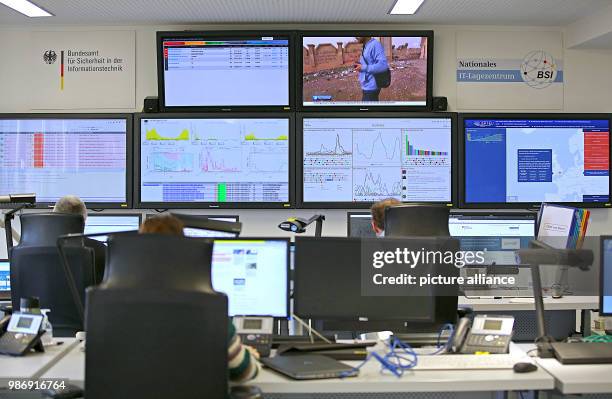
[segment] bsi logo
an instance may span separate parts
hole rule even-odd
[[[57,55],[55,51],[51,50],[48,50],[44,52],[43,57],[44,62],[48,64],[52,64],[56,62],[57,58]]]
[[[536,50],[527,54],[524,58],[521,64],[521,76],[524,82],[529,86],[536,89],[543,89],[555,82],[557,75],[558,67],[553,57],[543,50]]]

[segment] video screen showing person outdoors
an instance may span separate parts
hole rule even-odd
[[[427,95],[427,37],[400,37],[383,36],[379,37],[303,37],[303,106],[379,105],[425,106]]]

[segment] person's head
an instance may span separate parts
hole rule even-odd
[[[374,203],[371,208],[371,222],[373,231],[379,236],[383,235],[385,227],[384,226],[385,212],[386,208],[391,206],[400,205],[401,203],[400,201],[394,198],[390,198]]]
[[[87,209],[83,201],[78,197],[74,195],[66,195],[59,199],[56,203],[53,209],[53,212],[71,214],[77,214],[81,215],[85,221],[87,218]]]
[[[159,216],[153,217],[146,219],[144,223],[140,227],[139,232],[142,234],[164,234],[169,235],[184,236],[183,232],[184,224],[179,219],[174,216],[170,215],[161,215]]]
[[[364,45],[372,38],[370,37],[356,37],[356,39],[360,44]]]

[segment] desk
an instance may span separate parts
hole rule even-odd
[[[23,379],[37,379],[77,345],[77,340],[73,338],[61,338],[55,340],[65,343],[58,345],[45,347],[45,353],[32,353],[22,357],[13,357],[0,355],[0,387],[7,387],[10,380]]]
[[[538,364],[555,378],[555,388],[562,394],[589,394],[612,393],[612,364],[594,365],[563,365],[555,359],[537,359]]]
[[[569,316],[567,311],[581,311],[580,329],[584,337],[591,334],[591,316],[590,311],[599,309],[599,298],[596,296],[565,296],[557,299],[550,297],[544,298],[544,306],[547,313],[547,317],[551,318],[550,323],[556,317],[557,324],[570,324],[565,322]],[[511,298],[488,298],[484,299],[478,298],[467,298],[460,295],[458,302],[458,306],[470,306],[476,313],[495,312],[502,312],[515,315],[518,319],[521,314],[523,317],[523,324],[528,323],[533,328],[529,328],[535,333],[535,303],[516,302]],[[534,335],[523,330],[527,330],[526,326],[520,327],[518,320],[515,326],[515,338],[519,340],[528,341],[533,341]],[[567,336],[565,333],[561,332],[557,338],[561,339]],[[554,333],[554,327],[548,326],[549,333]],[[572,331],[577,328],[573,325]],[[551,313],[551,311],[556,311],[556,313]],[[573,320],[577,320],[574,315]]]
[[[305,381],[294,381],[268,369],[263,369],[258,377],[250,383],[261,388],[267,399],[292,398],[306,399],[327,397],[352,399],[361,398],[377,398],[440,397],[440,394],[427,394],[443,392],[445,396],[457,398],[493,397],[493,392],[519,390],[550,390],[554,388],[554,380],[550,375],[541,369],[533,373],[517,374],[510,370],[474,370],[422,371],[408,372],[401,378],[388,375],[380,375],[378,362],[371,361],[362,368],[359,376],[354,378]],[[39,378],[44,379],[68,379],[70,383],[84,387],[84,367],[85,355],[77,346]],[[360,362],[345,362],[354,366]]]
[[[483,299],[479,298],[467,298],[461,295],[458,299],[459,306],[468,306],[472,307],[474,311],[480,312],[489,311],[512,311],[535,310],[535,305],[533,302],[529,303],[514,303],[512,298],[502,298],[498,299],[490,298]],[[599,298],[596,296],[565,296],[558,299],[548,297],[544,298],[544,302],[545,310],[597,310],[599,307]]]

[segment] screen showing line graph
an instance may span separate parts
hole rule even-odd
[[[149,118],[141,120],[140,133],[141,137],[140,150],[141,178],[140,182],[141,202],[172,202],[176,203],[197,202],[217,203],[222,202],[289,202],[289,119],[217,119]]]
[[[90,203],[110,203],[119,205],[127,202],[127,137],[128,123],[126,118],[56,118],[37,118],[33,117],[25,119],[0,119],[0,193],[35,193],[38,203],[53,203],[63,196],[69,194],[77,195],[84,201]]]
[[[451,118],[303,118],[303,202],[371,202],[392,197],[405,202],[442,202],[451,201]]]

